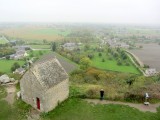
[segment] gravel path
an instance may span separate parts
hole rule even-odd
[[[143,104],[129,103],[115,101],[101,100],[103,101],[96,99],[85,99],[87,102],[97,104],[114,104],[127,105],[134,108],[139,109],[139,110],[144,112],[148,111],[151,112],[155,112],[153,113],[157,112],[156,108],[160,106],[160,103],[156,104],[151,104],[147,106]]]
[[[3,99],[5,100],[10,104],[12,105],[14,102],[14,100],[16,89],[15,85],[8,85],[10,86],[6,86],[7,95],[6,98]]]

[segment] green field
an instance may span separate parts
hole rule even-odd
[[[51,45],[31,45],[29,46],[33,49],[50,49]]]
[[[18,62],[21,66],[26,62],[19,60],[0,60],[0,72],[10,73],[12,71],[10,70],[12,66],[15,62]]]
[[[0,44],[4,44],[8,43],[8,40],[4,38],[0,37]]]
[[[69,34],[71,32],[68,30],[64,30],[49,28],[42,28],[44,29],[30,30],[30,34],[37,34],[40,35],[38,34],[44,35],[42,34],[47,35],[60,35],[65,36]]]
[[[159,120],[158,114],[160,114],[160,113],[158,113],[142,112],[134,108],[128,107],[130,106],[119,105],[115,105],[111,104],[107,105],[99,105],[101,104],[96,105],[88,103],[83,100],[79,99],[69,99],[63,103],[54,110],[46,114],[42,114],[42,116],[44,119],[45,120]]]
[[[32,51],[28,51],[27,53],[29,54],[29,58],[35,57],[39,58],[45,54],[51,53],[53,51],[47,50],[34,50]]]
[[[29,43],[34,43],[32,42],[36,43],[39,42],[43,43],[43,41],[44,39],[48,41],[54,41],[63,39],[64,37],[71,33],[71,30],[65,29],[50,28],[48,27],[24,27],[20,28],[5,29],[2,31],[1,32],[6,35],[14,39],[18,38],[26,41]]]
[[[137,69],[130,61],[130,65],[128,66],[120,65],[122,66],[118,65],[117,66],[117,61],[113,59],[114,60],[109,60],[107,54],[106,56],[103,52],[101,57],[98,56],[98,53],[95,53],[95,55],[93,59],[92,60],[92,66],[93,66],[100,69],[115,71],[122,72],[131,73],[140,74],[139,70],[137,70]],[[105,62],[102,62],[102,59],[105,59]]]

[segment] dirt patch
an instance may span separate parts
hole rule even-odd
[[[3,99],[5,100],[10,104],[12,105],[14,102],[14,100],[16,89],[15,85],[9,85],[5,87],[7,92],[7,94],[6,98]]]
[[[158,111],[156,110],[158,106],[159,108],[160,104],[160,103],[156,104],[151,104],[147,106],[143,104],[128,103],[122,102],[113,101],[103,100],[103,101],[96,99],[85,99],[87,102],[97,104],[115,104],[126,105],[137,109],[144,112],[149,111],[150,112],[154,112],[154,113]]]
[[[40,112],[33,108],[32,107],[27,117],[27,120],[40,120]]]

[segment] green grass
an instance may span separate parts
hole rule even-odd
[[[97,68],[101,69],[114,71],[123,72],[129,73],[140,74],[139,70],[137,70],[137,69],[130,61],[130,65],[129,66],[121,65],[117,65],[117,61],[113,59],[114,60],[109,60],[107,55],[103,53],[102,54],[101,58],[100,56],[99,58],[98,53],[95,53],[95,55],[93,59],[92,58],[92,63],[91,65]],[[103,57],[105,60],[105,62],[102,62]]]
[[[39,58],[45,54],[48,54],[52,52],[53,51],[47,50],[34,50],[26,52],[29,54],[29,58],[35,57]]]
[[[39,34],[44,35],[42,34],[47,35],[60,35],[65,36],[69,34],[71,32],[68,30],[61,30],[50,28],[42,28],[44,29],[31,30],[30,33],[33,34]]]
[[[45,120],[81,120],[158,120],[158,113],[142,112],[137,109],[122,105],[112,105],[114,104],[102,105],[98,104],[96,105],[88,103],[85,101],[78,99],[69,99],[63,103],[54,110],[46,114],[47,113],[42,114],[42,116],[44,119]]]
[[[31,106],[27,104],[20,100],[17,100],[13,105],[12,107],[11,105],[6,102],[8,101],[2,100],[0,98],[0,108],[1,106],[0,113],[0,120],[24,120],[28,119],[26,117],[26,115],[31,107],[29,107]]]
[[[50,49],[51,46],[49,45],[31,45],[29,46],[33,49]]]
[[[2,86],[0,86],[0,99],[5,97],[7,94],[7,93],[4,87]]]
[[[0,44],[4,44],[8,43],[8,40],[4,39],[5,38],[0,38]]]
[[[11,73],[11,70],[10,70],[12,66],[15,62],[17,62],[22,66],[25,62],[21,60],[0,60],[0,71],[6,73]]]

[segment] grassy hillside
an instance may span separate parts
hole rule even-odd
[[[45,120],[81,120],[158,120],[158,112],[157,114],[148,112],[142,112],[138,110],[137,109],[122,105],[115,105],[111,104],[107,105],[98,105],[90,104],[82,100],[78,99],[69,99],[63,103],[54,110],[46,114],[42,114],[42,116],[44,119]]]
[[[129,60],[130,64],[129,66],[123,65],[119,66],[118,64],[117,66],[117,61],[115,59],[111,60],[109,60],[107,55],[104,53],[103,52],[101,57],[99,57],[97,52],[96,54],[95,52],[94,57],[92,60],[92,66],[93,66],[100,69],[115,71],[121,72],[132,73],[136,74],[140,74],[139,70],[137,70],[137,69]],[[102,62],[102,60],[103,59],[106,61]]]

